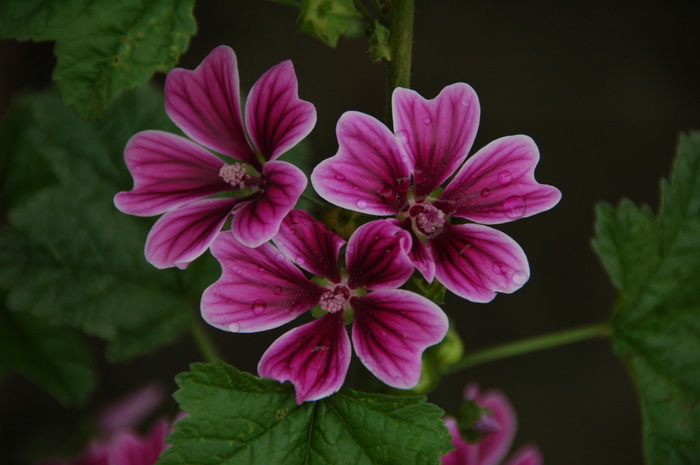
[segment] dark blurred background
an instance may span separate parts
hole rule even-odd
[[[417,0],[412,86],[426,98],[433,98],[444,86],[461,80],[472,85],[480,96],[482,116],[475,149],[500,136],[522,133],[533,137],[541,149],[537,180],[560,187],[564,198],[553,211],[500,227],[520,243],[529,257],[532,275],[526,286],[513,295],[501,295],[485,306],[447,296],[448,312],[457,322],[468,350],[548,332],[607,320],[616,295],[591,248],[595,203],[602,201],[617,203],[622,196],[657,207],[659,177],[668,175],[678,132],[700,127],[700,38],[697,25],[700,3],[667,1],[605,2]],[[475,379],[485,388],[500,388],[510,397],[520,418],[516,446],[530,441],[539,444],[547,464],[578,465],[642,464],[640,411],[631,379],[606,340],[594,340],[487,364],[448,377],[429,397],[449,412],[458,406],[465,383]],[[284,59],[292,58],[299,78],[301,97],[316,104],[319,121],[309,140],[319,159],[336,153],[335,122],[345,110],[359,110],[383,119],[385,112],[384,67],[369,60],[366,39],[341,39],[336,50],[294,30],[295,11],[268,1],[197,2],[195,13],[199,30],[179,65],[193,69],[212,48],[222,43],[232,46],[238,55],[242,89],[246,92],[266,69]],[[64,408],[23,377],[5,376],[0,389],[0,464],[22,463],[36,449],[70,440],[71,434],[84,423],[85,412]],[[201,358],[188,338],[126,365],[106,366],[99,341],[93,341],[100,385],[89,407],[94,408],[155,378],[174,391],[173,376]],[[52,44],[0,41],[0,115],[4,115],[14,92],[48,86],[53,63]],[[234,335],[210,330],[229,362],[252,373],[262,352],[283,329],[259,335]],[[176,410],[173,402],[165,409]]]

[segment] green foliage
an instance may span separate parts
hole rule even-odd
[[[84,117],[93,117],[102,112],[122,90],[144,84],[156,71],[165,72],[173,67],[188,45],[190,36],[196,32],[196,24],[192,14],[194,0],[60,0],[56,1],[36,0],[6,0],[0,10],[0,37],[9,38],[56,41],[55,50],[57,61],[54,78],[59,83],[65,102],[75,106]]]
[[[648,207],[636,207],[626,199],[616,208],[606,204],[597,206],[596,237],[592,244],[620,293],[612,323],[615,350],[628,364],[640,393],[644,424],[645,454],[649,465],[700,463],[700,350],[700,218],[700,133],[681,136],[670,182],[662,180],[660,209],[656,217]]]
[[[112,200],[115,193],[131,187],[132,182],[123,160],[123,148],[129,137],[143,128],[173,130],[163,110],[162,91],[147,88],[125,94],[103,118],[87,123],[62,104],[55,93],[23,97],[17,102],[6,123],[16,131],[10,137],[5,126],[0,132],[0,141],[13,139],[0,194],[12,205],[6,214],[8,223],[0,231],[0,288],[7,292],[7,308],[21,315],[23,322],[33,320],[56,328],[56,337],[62,334],[74,339],[72,328],[108,340],[107,357],[115,361],[125,360],[153,350],[180,337],[187,328],[198,306],[199,295],[207,282],[212,282],[217,277],[213,260],[196,263],[185,272],[174,270],[157,270],[146,262],[143,253],[145,237],[154,220],[131,217],[116,210]],[[11,353],[20,353],[20,346],[13,346]],[[49,353],[47,346],[37,349]]]
[[[373,61],[378,62],[383,59],[388,61],[392,61],[392,54],[389,42],[390,29],[383,25],[379,21],[375,21],[373,31],[370,37],[370,55]]]
[[[299,5],[300,13],[297,19],[297,25],[298,29],[312,36],[317,38],[331,47],[336,47],[339,36],[344,35],[353,37],[362,34],[363,28],[360,22],[361,14],[355,7],[353,0],[301,0]]]
[[[223,363],[212,364],[194,364],[191,372],[180,374],[176,380],[180,388],[174,396],[188,416],[176,424],[175,431],[167,441],[174,445],[162,455],[158,465],[198,464],[203,465],[249,463],[288,465],[377,464],[389,465],[440,464],[440,455],[452,449],[449,433],[441,420],[442,410],[426,402],[424,397],[396,397],[362,393],[346,389],[319,401],[296,404],[293,389],[274,381],[255,378]]]

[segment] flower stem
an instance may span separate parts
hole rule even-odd
[[[589,339],[608,336],[611,331],[608,323],[599,323],[594,325],[572,328],[557,332],[545,334],[496,346],[465,355],[462,359],[455,363],[445,367],[441,370],[442,374],[450,374],[480,364],[545,349],[573,343]]]
[[[191,327],[191,333],[196,344],[204,360],[208,362],[214,362],[218,360],[223,360],[214,344],[203,326],[199,321],[195,320]]]
[[[387,115],[391,115],[391,96],[395,87],[410,87],[413,34],[414,0],[393,0],[391,4],[389,24],[390,33],[389,38],[389,46],[391,53],[391,59],[387,63],[387,98],[388,102],[387,111]],[[390,116],[387,116],[387,121],[391,127]]]
[[[320,200],[313,196],[302,193],[300,197],[304,199],[321,207],[326,207],[329,205]]]

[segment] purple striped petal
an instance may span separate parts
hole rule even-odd
[[[174,69],[168,73],[165,85],[165,105],[167,114],[185,134],[197,142],[211,149],[259,168],[260,164],[247,140],[242,121],[239,88],[239,81],[236,56],[229,46],[219,46],[212,51],[195,70]]]
[[[491,411],[491,417],[499,427],[499,431],[487,435],[477,444],[473,445],[478,451],[479,465],[496,465],[500,463],[506,455],[512,444],[517,428],[517,420],[513,408],[505,395],[498,391],[490,390],[480,395],[477,384],[470,384],[467,388],[465,398],[474,400],[476,404]]]
[[[511,293],[523,286],[529,277],[529,267],[527,259],[522,249],[512,238],[501,232],[486,226],[475,224],[455,225],[447,224],[442,233],[430,242],[436,266],[436,277],[447,289],[460,296],[473,302],[490,302],[498,292]]]
[[[471,87],[463,83],[456,83],[444,88],[437,97],[431,100],[426,100],[413,90],[398,88],[393,93],[392,103],[395,133],[411,159],[414,166],[414,189],[417,199],[422,200],[452,175],[466,158],[474,140],[477,131],[480,113],[480,108],[477,96]]]
[[[274,243],[282,252],[299,266],[317,276],[322,276],[337,284],[342,280],[338,263],[338,256],[340,248],[345,245],[345,241],[321,222],[313,218],[310,214],[303,210],[292,210],[285,218],[278,233],[273,239]]]
[[[227,231],[222,231],[212,245],[211,251],[222,267],[222,276],[204,291],[201,302],[201,312],[205,321],[211,325],[224,330],[234,332],[257,332],[277,327],[287,323],[317,304],[324,290],[306,278],[301,271],[278,250],[270,244],[263,244],[256,248],[250,248],[241,244]]]
[[[321,197],[338,206],[363,213],[378,215],[393,215],[405,207],[410,179],[410,164],[398,147],[396,139],[386,126],[371,116],[357,112],[345,112],[337,123],[337,134],[339,149],[336,155],[321,162],[314,170],[311,176],[312,184]]]
[[[373,289],[386,288],[396,288],[406,282],[413,272],[414,267],[408,256],[411,246],[411,237],[408,232],[389,220],[376,220],[359,227],[349,239],[346,252],[346,267],[348,274],[348,284],[352,289],[359,288]]]
[[[321,318],[287,332],[274,342],[263,355],[258,365],[258,372],[261,377],[271,378],[281,382],[289,381],[295,386],[297,403],[316,400],[326,397],[336,392],[342,387],[350,362],[350,343],[343,320],[342,312],[328,314]]]
[[[160,214],[182,205],[214,194],[233,189],[219,177],[219,170],[226,163],[190,140],[171,134],[159,131],[143,131],[132,137],[127,143],[124,154],[126,164],[134,180],[134,187],[131,191],[118,193],[114,199],[115,206],[124,213],[141,216],[150,216]]]
[[[422,362],[421,355],[426,348],[439,342],[444,338],[448,328],[448,318],[437,305],[426,298],[406,290],[396,289],[382,289],[363,296],[351,298],[350,304],[354,311],[354,321],[352,331],[352,338],[356,353],[365,366],[378,378],[388,385],[399,388],[413,388],[420,379]]]
[[[269,240],[278,233],[280,225],[284,218],[293,208],[307,185],[307,179],[300,169],[289,163],[281,161],[266,162],[263,167],[264,187],[262,191],[248,202],[241,205],[232,222],[231,228],[235,237],[245,245],[249,247],[256,247]]]
[[[452,437],[452,442],[456,449],[448,454],[442,457],[441,465],[481,465],[478,461],[478,451],[476,446],[467,443],[462,439],[456,419],[449,417],[443,419]]]
[[[433,281],[435,274],[435,264],[430,247],[417,237],[413,229],[412,223],[410,218],[406,218],[401,225],[411,235],[412,245],[411,249],[409,253],[409,258],[418,271],[422,274],[426,281],[431,282]]]
[[[269,69],[256,83],[251,89],[246,104],[246,126],[251,139],[254,145],[266,160],[274,160],[295,145],[310,133],[316,122],[316,111],[314,106],[309,102],[299,99],[297,78],[291,61],[285,61]]]
[[[537,447],[533,445],[527,445],[518,450],[515,454],[504,463],[504,465],[541,465],[543,461],[541,453]]]
[[[539,184],[535,179],[534,171],[539,159],[539,151],[533,140],[529,136],[517,135],[497,139],[480,150],[467,161],[442,194],[435,204],[452,215],[465,218],[484,224],[498,224],[533,215],[548,210],[557,204],[561,197],[560,191],[552,186]]]
[[[217,198],[200,200],[171,211],[162,216],[155,224],[149,233],[146,241],[145,252],[147,260],[158,269],[168,268],[176,266],[182,269],[186,268],[189,263],[203,254],[214,240],[228,218],[235,205],[242,200],[236,198]]]

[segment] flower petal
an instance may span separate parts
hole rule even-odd
[[[147,260],[154,266],[161,269],[176,266],[183,269],[187,267],[189,263],[200,256],[206,251],[217,235],[230,215],[235,205],[243,199],[236,198],[216,198],[200,200],[176,209],[165,214],[157,221],[149,233],[146,241],[145,252]]]
[[[249,144],[246,137],[241,114],[238,73],[236,55],[229,46],[220,46],[211,51],[195,70],[174,69],[167,74],[165,86],[165,106],[167,114],[183,132],[197,142],[220,153],[228,155],[238,160],[249,163],[258,168],[260,164]]]
[[[456,83],[444,88],[437,97],[431,100],[426,100],[413,90],[401,88],[394,89],[392,100],[395,133],[402,142],[414,166],[414,189],[417,199],[422,200],[454,173],[467,156],[472,145],[477,131],[480,113],[480,108],[477,96],[473,89],[465,83]]]
[[[535,180],[534,171],[539,159],[539,151],[533,140],[529,136],[518,135],[500,138],[492,142],[470,157],[436,202],[437,206],[452,215],[465,218],[484,224],[498,224],[533,215],[548,210],[557,204],[561,197],[560,191],[552,186],[540,184]]]
[[[498,465],[506,455],[512,444],[517,428],[517,419],[514,410],[512,406],[504,394],[499,391],[493,390],[489,390],[480,395],[477,384],[472,384],[467,387],[467,394],[464,398],[474,400],[476,404],[491,411],[491,417],[500,427],[499,431],[486,435],[479,443],[474,445],[478,450],[479,465]]]
[[[241,205],[232,222],[231,228],[235,237],[249,247],[256,247],[269,240],[278,233],[280,225],[284,218],[293,208],[307,185],[307,179],[300,169],[289,163],[281,161],[266,162],[263,168],[263,174],[265,185],[262,191],[251,199],[251,201]]]
[[[496,292],[511,293],[522,287],[529,277],[529,265],[523,250],[512,238],[501,232],[486,226],[474,224],[446,225],[444,232],[430,242],[436,266],[436,277],[447,289],[460,296],[473,302],[489,302],[495,297]]]
[[[222,267],[222,276],[204,291],[201,302],[201,312],[205,321],[211,325],[224,330],[234,332],[257,332],[277,327],[287,323],[317,304],[324,290],[307,279],[299,269],[271,244],[267,243],[255,248],[249,248],[239,243],[227,230],[220,233],[212,245],[211,251]]]
[[[287,332],[274,342],[263,355],[258,365],[258,372],[261,377],[271,378],[281,382],[289,381],[295,386],[297,403],[316,400],[329,396],[342,387],[350,362],[350,342],[344,326],[342,312],[328,314],[321,318]]]
[[[134,180],[134,187],[131,191],[118,193],[114,198],[115,206],[124,213],[141,216],[150,216],[160,214],[182,205],[223,191],[232,190],[231,186],[224,182],[219,175],[219,170],[226,163],[190,140],[171,134],[159,131],[143,131],[132,137],[127,143],[124,154],[126,164]]]
[[[465,465],[469,464],[480,465],[478,458],[477,449],[474,445],[466,443],[461,436],[456,419],[451,417],[444,418],[444,421],[452,437],[452,443],[457,449],[442,457],[441,465]]]
[[[416,235],[413,229],[412,223],[410,218],[406,218],[401,225],[411,235],[412,245],[411,249],[409,253],[409,258],[418,271],[422,274],[426,281],[431,282],[433,281],[435,274],[435,264],[430,247],[421,241]]]
[[[533,445],[528,445],[521,448],[511,457],[503,465],[541,465],[543,461],[541,453],[537,447]]]
[[[371,116],[358,112],[345,112],[337,123],[337,134],[339,149],[336,155],[321,162],[312,172],[311,181],[315,189],[321,197],[338,206],[363,213],[378,215],[392,215],[399,212],[406,204],[410,178],[410,167],[407,160],[398,147],[396,139],[386,126]]]
[[[246,126],[252,142],[266,160],[273,160],[294,146],[311,132],[316,122],[316,111],[314,105],[298,98],[298,83],[292,62],[288,60],[273,67],[260,77],[250,91],[246,104]]]
[[[346,252],[346,267],[348,274],[348,285],[352,288],[376,289],[381,288],[396,288],[406,282],[413,272],[414,267],[408,256],[411,246],[411,237],[409,233],[390,220],[376,220],[359,227],[349,239]]]
[[[310,214],[303,210],[292,210],[285,218],[278,233],[273,239],[274,243],[282,252],[299,266],[317,276],[322,276],[338,284],[341,280],[340,270],[338,264],[338,255],[340,248],[346,243],[341,237],[332,231],[323,223],[313,218]]]
[[[424,297],[403,289],[381,289],[363,296],[350,298],[350,305],[355,312],[352,334],[355,351],[362,362],[375,376],[388,385],[399,388],[413,388],[420,379],[422,362],[421,355],[426,348],[439,342],[444,338],[448,328],[448,321],[446,316],[436,304]]]

